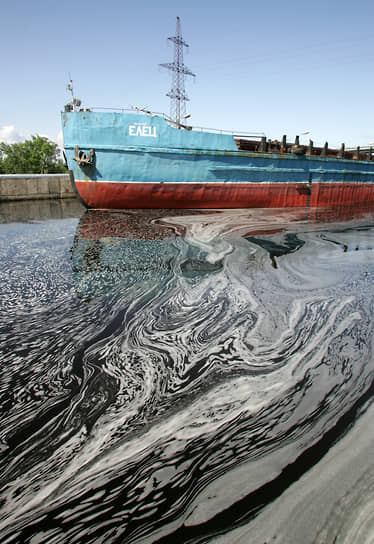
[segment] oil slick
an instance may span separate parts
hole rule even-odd
[[[357,543],[372,538],[372,448],[374,440],[370,419],[373,410],[374,376],[373,345],[374,215],[335,221],[333,216],[312,219],[312,209],[227,211],[220,213],[162,212],[87,213],[78,223],[68,220],[14,227],[2,226],[0,287],[3,294],[0,318],[1,364],[8,371],[0,373],[2,446],[0,532],[3,542],[75,543],[118,542],[247,542],[348,541],[360,521]],[[61,239],[61,227],[68,236]]]

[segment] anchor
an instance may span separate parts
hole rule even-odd
[[[88,157],[87,154],[83,151],[79,150],[79,146],[76,145],[74,148],[74,159],[81,168],[90,167],[96,166],[95,165],[96,159],[96,155],[94,149],[90,149],[88,153]]]

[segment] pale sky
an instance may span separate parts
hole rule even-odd
[[[240,131],[264,132],[270,139],[279,139],[286,133],[290,140],[306,131],[305,140],[312,138],[317,145],[328,141],[331,146],[345,142],[348,147],[374,142],[374,1],[364,0],[357,4],[346,0],[316,0],[312,2],[266,0],[259,2],[237,0],[230,3],[207,0],[134,2],[113,0],[48,1],[44,0],[25,1],[1,0],[0,32],[1,59],[0,68],[0,140],[15,141],[38,133],[57,141],[60,130],[60,112],[70,99],[66,87],[70,72],[76,92],[85,107],[146,107],[154,111],[169,113],[169,99],[165,96],[171,86],[171,75],[157,65],[173,61],[173,46],[166,38],[175,34],[176,16],[180,16],[183,36],[190,46],[183,61],[198,77],[186,79],[186,91],[191,101],[187,105],[192,125]]]

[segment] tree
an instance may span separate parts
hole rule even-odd
[[[36,135],[31,137],[31,139],[20,143],[8,144],[4,142],[0,142],[0,173],[7,174],[26,173],[43,174],[50,173],[67,172],[64,164],[58,157],[58,153],[57,144],[48,140],[48,138]]]

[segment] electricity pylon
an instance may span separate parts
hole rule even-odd
[[[185,102],[189,100],[185,92],[185,86],[184,81],[185,75],[187,75],[195,77],[195,74],[190,71],[184,64],[183,59],[183,47],[189,47],[187,43],[183,40],[181,33],[180,18],[177,16],[176,32],[176,36],[167,38],[174,43],[174,62],[161,64],[159,65],[168,69],[173,72],[172,79],[172,88],[166,96],[170,97],[171,101],[170,106],[170,114],[171,118],[179,129],[181,125],[181,119],[186,111]]]

